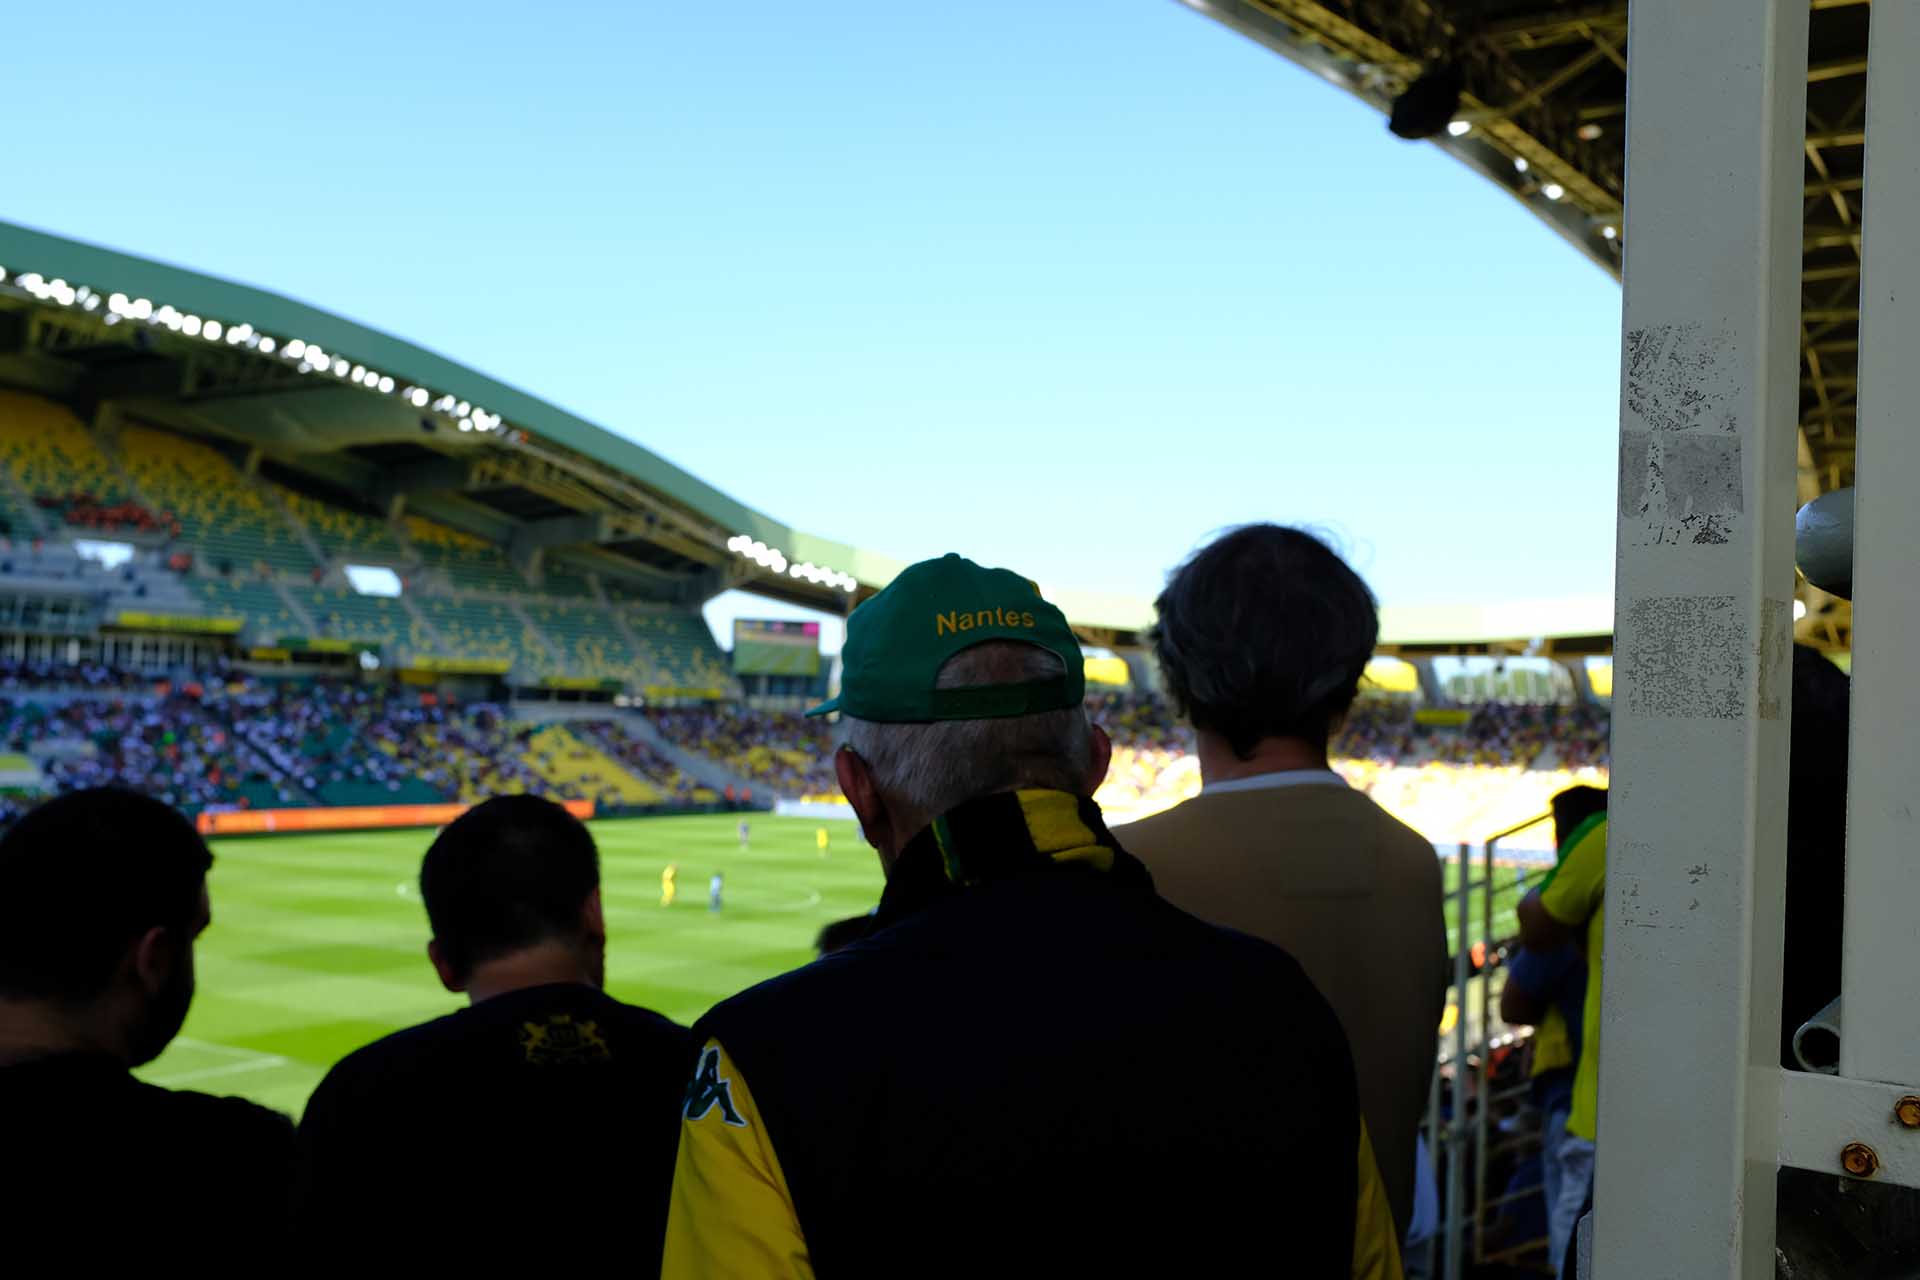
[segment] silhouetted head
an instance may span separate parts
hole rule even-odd
[[[184,816],[157,800],[120,788],[93,788],[58,796],[26,814],[0,838],[0,1020],[33,1024],[59,1037],[45,1048],[88,1048],[106,1052],[132,1066],[155,1058],[180,1030],[194,995],[194,940],[211,920],[205,879],[213,858],[201,835]]]

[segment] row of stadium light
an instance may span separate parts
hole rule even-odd
[[[1539,193],[1549,201],[1558,202],[1566,196],[1565,188],[1558,182],[1548,181],[1538,188]],[[1472,132],[1474,125],[1471,121],[1456,119],[1446,125],[1446,133],[1457,140]],[[1603,131],[1598,124],[1590,122],[1578,128],[1578,136],[1583,141],[1593,141],[1598,139]],[[1617,224],[1604,222],[1599,228],[1602,237],[1610,241],[1617,239],[1619,233]],[[1529,172],[1531,166],[1525,157],[1514,157],[1512,163],[1517,172],[1524,175]]]
[[[781,551],[743,533],[729,539],[726,545],[728,550],[750,560],[775,574],[785,573],[790,577],[838,589],[850,594],[857,590],[857,581],[848,574],[809,562],[791,563]]]
[[[35,271],[12,275],[13,286],[41,301],[93,314],[106,309],[101,321],[110,326],[125,322],[141,322],[204,341],[244,347],[265,356],[276,356],[303,374],[329,374],[379,394],[399,396],[416,408],[430,410],[456,419],[460,432],[494,433],[505,429],[501,417],[447,393],[435,398],[427,388],[399,383],[391,376],[350,361],[302,339],[280,340],[256,330],[250,323],[226,324],[118,292],[104,296],[87,286],[74,286],[60,278],[48,279]],[[0,267],[0,284],[10,280],[7,271]]]

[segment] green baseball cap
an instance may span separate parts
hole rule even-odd
[[[1002,718],[1075,707],[1084,701],[1084,661],[1079,643],[1060,610],[1042,598],[1035,584],[1008,569],[987,569],[954,553],[908,567],[880,592],[858,606],[848,619],[839,696],[806,712],[812,717],[837,711],[865,721],[896,723]],[[1028,643],[1058,655],[1065,669],[1062,675],[1031,682],[942,689],[936,687],[940,667],[961,651],[989,640]]]

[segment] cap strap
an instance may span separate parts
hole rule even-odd
[[[1066,676],[1060,675],[1030,682],[936,689],[929,695],[929,709],[934,720],[993,719],[1065,709],[1075,705]]]

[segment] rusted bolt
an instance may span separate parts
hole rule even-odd
[[[1879,1163],[1877,1153],[1867,1144],[1855,1141],[1848,1144],[1842,1150],[1840,1158],[1843,1169],[1849,1175],[1860,1178],[1872,1177],[1878,1171]]]
[[[1900,1098],[1895,1104],[1894,1115],[1902,1126],[1911,1129],[1920,1127],[1920,1096],[1907,1095]]]

